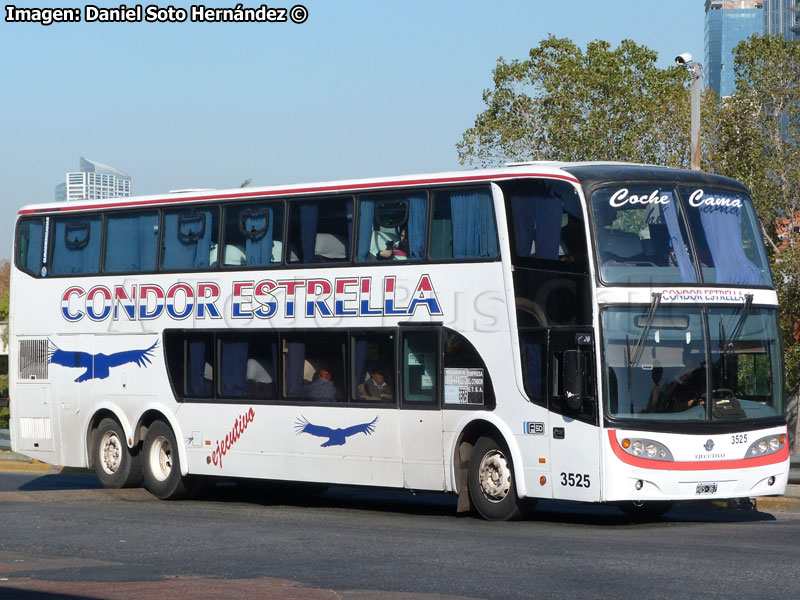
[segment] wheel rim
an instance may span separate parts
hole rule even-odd
[[[100,444],[100,453],[99,460],[102,470],[109,475],[114,475],[119,469],[122,461],[123,451],[121,440],[114,431],[108,431],[103,434]]]
[[[478,476],[482,494],[491,502],[496,503],[502,502],[508,495],[511,487],[512,477],[511,470],[505,457],[501,451],[495,449],[490,451],[485,454],[480,463]]]
[[[150,471],[158,481],[163,481],[167,479],[172,471],[173,463],[173,455],[171,445],[165,436],[159,436],[153,442],[149,456],[149,463]]]

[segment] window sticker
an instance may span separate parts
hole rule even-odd
[[[471,404],[484,405],[484,368],[444,368],[444,400],[445,404]]]

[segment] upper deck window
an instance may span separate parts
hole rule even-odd
[[[283,219],[283,203],[270,203],[268,204],[252,204],[227,207],[225,212],[224,249],[221,265],[230,267],[243,266],[266,266],[280,263],[282,255]]]
[[[491,195],[488,189],[464,189],[458,190],[436,191],[433,197],[433,212],[431,224],[429,255],[431,259],[455,259],[498,258],[497,232]]]
[[[20,222],[17,235],[16,256],[16,265],[22,270],[34,275],[38,275],[41,265],[43,245],[43,222],[39,217],[34,219],[25,219]]]
[[[552,269],[566,268],[586,272],[586,234],[583,213],[575,188],[565,182],[541,180],[522,180],[502,184],[509,216],[509,228],[513,234],[512,253],[519,265]]]
[[[595,235],[601,279],[606,283],[637,284],[688,284],[701,283],[747,286],[769,286],[771,281],[765,253],[751,201],[746,195],[724,190],[691,186],[681,187],[678,194],[672,186],[650,185],[627,185],[623,183],[600,189],[592,194]]]
[[[110,215],[107,220],[105,259],[105,272],[109,273],[120,272],[142,272],[155,270],[156,266],[158,242],[159,216],[157,211],[149,211],[142,213],[125,213],[117,215]]]
[[[422,190],[410,193],[367,196],[360,197],[357,254],[357,261],[404,260],[420,260],[424,258],[425,244],[425,234],[427,215],[427,195]]]
[[[166,270],[187,270],[206,269],[216,266],[217,256],[218,219],[219,209],[215,207],[211,208],[187,207],[164,212],[164,227],[162,243],[162,268]]]
[[[701,268],[703,281],[709,283],[749,286],[771,285],[771,279],[757,221],[751,201],[747,196],[728,191],[698,186],[680,188],[679,192],[682,198]]]
[[[661,187],[657,185],[628,185],[620,184],[595,191],[592,196],[594,225],[601,279],[607,283],[641,284],[662,283],[698,283],[697,272],[683,221],[681,208],[671,187]]]
[[[309,198],[291,202],[289,206],[288,252],[286,262],[307,264],[333,262],[345,262],[349,260],[352,234],[353,202],[350,197],[336,197],[332,198],[316,199]]]
[[[51,256],[50,273],[54,275],[87,274],[99,273],[102,230],[102,218],[98,216],[82,216],[66,218],[61,217],[53,219],[53,227],[51,235]]]

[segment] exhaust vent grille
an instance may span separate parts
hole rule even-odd
[[[48,358],[48,340],[46,339],[19,340],[19,378],[22,380],[41,380],[48,379],[48,366],[49,362]]]

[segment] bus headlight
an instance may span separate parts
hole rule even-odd
[[[762,438],[751,444],[747,451],[745,456],[749,457],[772,454],[779,451],[784,447],[786,440],[785,434],[775,435]]]
[[[668,448],[659,442],[648,439],[625,438],[620,442],[620,446],[629,454],[636,456],[655,460],[670,461],[674,460],[672,455]]]

